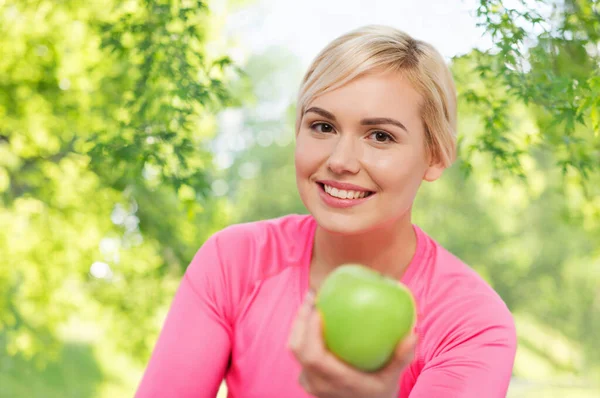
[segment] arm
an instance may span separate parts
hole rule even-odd
[[[231,328],[226,319],[226,285],[217,250],[215,239],[211,238],[201,248],[186,271],[175,296],[150,360],[135,396],[137,398],[164,398],[175,397],[214,398],[223,379],[229,358],[231,346]]]
[[[510,381],[517,344],[514,324],[510,313],[504,307],[503,311],[491,311],[478,321],[475,315],[462,326],[456,328],[446,336],[444,347],[435,357],[426,363],[411,392],[410,398],[440,397],[455,398],[477,398],[481,397],[498,398],[505,397]]]

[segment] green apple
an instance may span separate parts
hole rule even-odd
[[[361,370],[369,372],[382,368],[391,358],[397,345],[410,333],[416,321],[416,308],[414,299],[408,288],[398,281],[360,264],[345,264],[338,267],[326,277],[316,296],[315,305],[323,320],[323,334],[325,343],[328,350],[345,362]]]

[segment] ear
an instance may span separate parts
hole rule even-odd
[[[436,163],[431,165],[426,169],[424,174],[423,179],[429,182],[432,182],[436,180],[441,177],[445,168],[441,163]]]

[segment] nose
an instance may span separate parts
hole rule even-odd
[[[359,155],[358,141],[349,135],[340,137],[327,161],[327,166],[334,174],[343,174],[347,173],[354,174],[358,173],[360,169]]]

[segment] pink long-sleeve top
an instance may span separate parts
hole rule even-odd
[[[230,398],[266,398],[270,397],[305,398],[309,396],[297,383],[301,368],[287,348],[287,342],[292,322],[308,288],[308,278],[316,221],[311,216],[293,215],[275,219],[231,226],[215,234],[204,243],[185,272],[137,392],[135,398],[214,398],[221,383],[225,378]],[[513,319],[505,304],[489,285],[470,268],[439,245],[415,225],[417,237],[416,253],[401,280],[414,293],[418,310],[416,329],[419,339],[414,360],[398,379],[401,398],[482,398],[505,397],[511,375],[516,348],[516,335]]]

